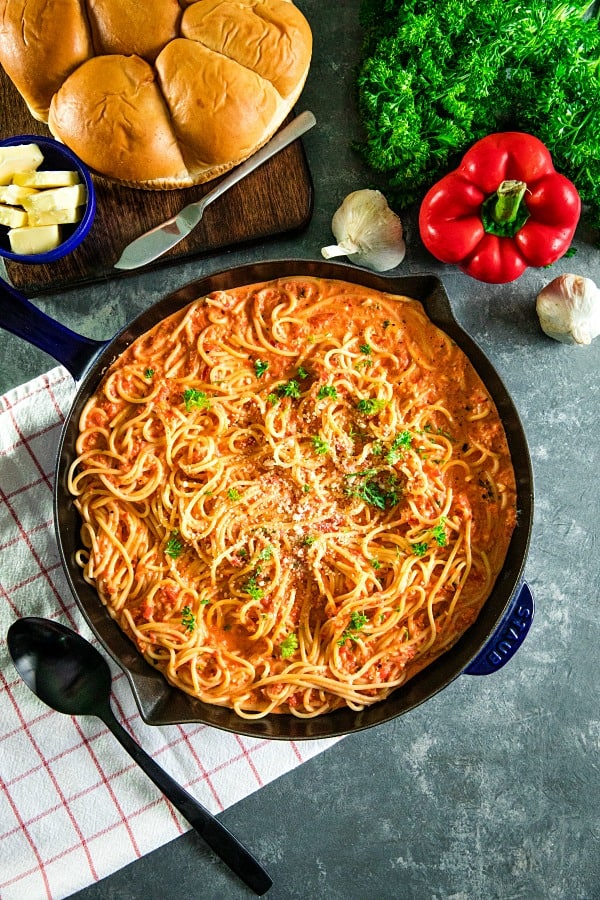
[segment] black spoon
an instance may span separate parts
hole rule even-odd
[[[70,629],[58,623],[38,617],[24,617],[11,624],[7,636],[8,648],[18,673],[30,689],[45,703],[59,712],[69,715],[95,715],[101,719],[133,759],[224,862],[258,895],[266,893],[272,885],[272,879],[254,857],[221,822],[190,795],[153,760],[132,738],[116,719],[110,706],[111,676],[109,667],[103,656],[85,639]]]

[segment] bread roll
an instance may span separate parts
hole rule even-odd
[[[55,0],[50,4],[45,0],[0,0],[0,63],[21,94],[34,118],[46,122],[51,99],[69,74],[94,53],[86,16],[79,0]]]
[[[135,187],[153,189],[185,187],[208,181],[249,157],[277,131],[301,93],[311,61],[312,37],[308,22],[290,0],[0,0],[0,61],[35,117],[47,122],[52,134],[72,149],[95,172]]]
[[[247,3],[242,0],[200,0],[188,7],[183,16],[181,30],[185,37],[199,41],[211,49],[233,59],[270,81],[282,97],[286,98],[295,92],[298,84],[306,78],[307,62],[305,47],[311,45],[311,36],[308,24],[288,0],[273,0],[269,3]]]
[[[276,126],[282,101],[272,84],[254,72],[231,59],[214,52],[201,44],[181,38],[168,44],[157,59],[156,66],[163,93],[169,107],[176,136],[188,169],[194,172],[216,168],[220,170],[247,157]],[[207,119],[212,123],[210,128],[204,127]]]
[[[152,63],[165,45],[171,40],[178,36],[181,16],[181,9],[177,0],[146,0],[145,5],[136,0],[121,0],[117,3],[113,0],[87,0],[87,7],[95,51],[98,55],[111,54],[137,55]],[[140,20],[141,16],[146,22],[146,28]]]
[[[72,74],[53,98],[50,109],[49,126],[53,134],[68,136],[68,145],[92,169],[103,173],[109,166],[111,176],[122,181],[141,180],[184,180],[189,177],[172,128],[170,114],[155,79],[154,69],[138,56],[123,56],[115,54],[90,58]]]

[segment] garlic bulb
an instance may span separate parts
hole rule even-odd
[[[572,274],[564,274],[557,277],[542,289],[536,300],[536,309],[542,330],[550,337],[563,343],[589,344],[600,332],[600,290],[590,278]]]
[[[364,189],[348,194],[334,215],[332,221],[332,230],[338,244],[322,248],[321,253],[325,259],[343,255],[352,257],[352,261],[378,271],[384,271],[393,268],[402,262],[406,251],[401,220],[389,207],[386,199],[379,190]]]

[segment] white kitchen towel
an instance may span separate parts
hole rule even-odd
[[[77,719],[51,711],[29,691],[17,675],[7,650],[6,634],[11,622],[22,616],[42,616],[63,622],[95,642],[73,599],[61,566],[54,532],[52,502],[52,482],[60,432],[76,388],[66,369],[58,367],[0,397],[0,897],[4,900],[57,900],[89,885],[190,829],[125,752],[99,719],[88,717]],[[148,727],[141,718],[124,675],[111,663],[113,674],[113,709],[121,722],[162,767],[210,810],[217,813],[332,745],[337,739],[303,742],[284,742],[253,739],[198,725]]]

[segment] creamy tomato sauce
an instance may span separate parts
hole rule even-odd
[[[516,520],[515,479],[502,423],[489,393],[464,353],[428,319],[420,302],[340,281],[293,277],[213,293],[194,302],[139,338],[115,363],[81,415],[78,456],[69,483],[82,519],[81,565],[109,611],[146,657],[171,683],[206,702],[231,707],[243,718],[279,712],[312,717],[346,704],[355,710],[379,701],[451,647],[477,616],[501,570]]]

